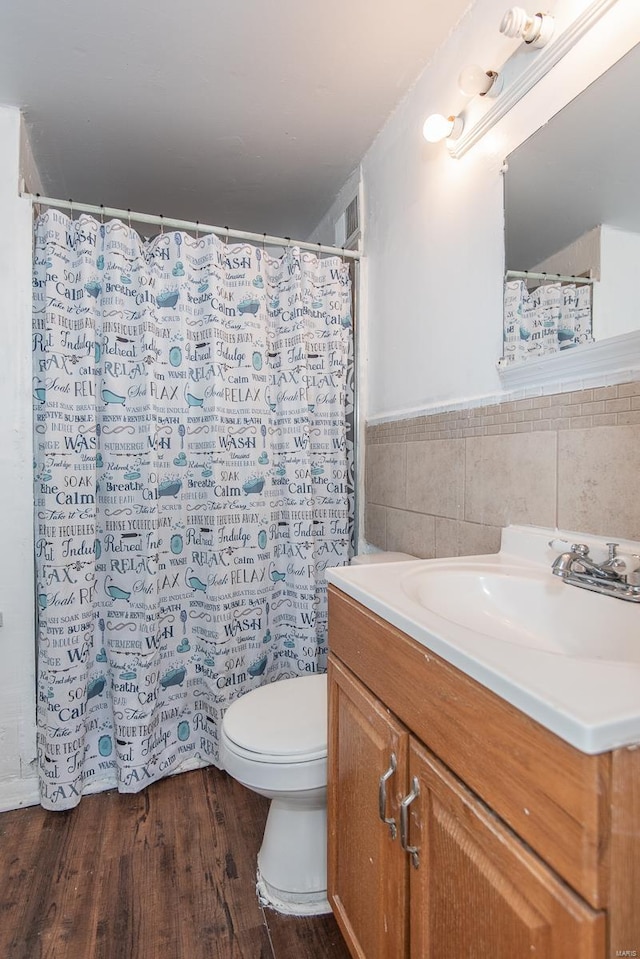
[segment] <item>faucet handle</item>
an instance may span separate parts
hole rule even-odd
[[[625,579],[628,585],[633,586],[640,586],[640,554],[630,553],[621,553],[617,558],[616,562],[625,568]]]
[[[571,551],[579,556],[586,557],[589,555],[589,546],[586,544],[573,544],[571,547]]]
[[[638,566],[633,565],[635,568],[627,573],[626,580],[628,585],[633,586],[640,586],[640,554],[630,554],[630,559],[638,562]]]
[[[605,543],[609,550],[609,554],[608,558],[603,565],[604,568],[612,569],[622,575],[627,573],[628,565],[624,558],[617,552],[620,543],[612,542]]]

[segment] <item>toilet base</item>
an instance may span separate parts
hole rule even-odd
[[[326,877],[327,837],[326,816],[326,788],[320,788],[272,798],[262,844],[258,856],[257,892],[261,902],[279,912],[294,915],[315,915],[332,912],[327,899]]]
[[[327,914],[332,911],[326,896],[326,889],[321,893],[311,893],[307,894],[299,893],[293,894],[294,899],[284,898],[290,894],[277,889],[265,881],[258,870],[256,886],[256,891],[260,904],[281,914],[303,917]]]

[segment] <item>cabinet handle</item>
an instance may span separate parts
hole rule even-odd
[[[379,778],[379,817],[381,821],[389,826],[391,840],[395,840],[397,834],[396,819],[386,817],[387,796],[386,791],[386,786],[387,782],[395,772],[397,767],[397,761],[396,754],[392,753],[390,757],[390,765],[386,772]]]
[[[412,864],[415,868],[419,868],[419,848],[408,844],[409,822],[409,807],[420,794],[419,782],[417,778],[413,776],[412,783],[412,791],[402,800],[400,808],[400,842],[403,849],[410,855]]]

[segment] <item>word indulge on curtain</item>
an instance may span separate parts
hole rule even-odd
[[[34,357],[36,547],[39,618],[39,744],[42,802],[51,809],[73,806],[84,790],[113,787],[132,792],[177,769],[217,761],[219,721],[231,700],[263,682],[326,669],[326,567],[348,559],[350,482],[345,416],[350,400],[350,288],[347,268],[335,258],[322,261],[293,248],[280,261],[249,245],[226,247],[212,235],[198,241],[182,233],[165,234],[146,244],[118,220],[102,226],[88,216],[74,222],[52,210],[38,221],[35,246]]]

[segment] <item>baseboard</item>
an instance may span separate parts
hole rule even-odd
[[[38,782],[36,778],[31,779],[13,779],[5,781],[0,781],[0,812],[4,812],[23,807],[39,804],[40,800]]]

